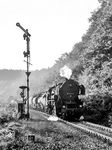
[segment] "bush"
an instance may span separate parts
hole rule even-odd
[[[108,117],[109,111],[107,103],[106,104],[106,108],[104,104],[105,104],[104,102],[106,101],[105,97],[104,97],[97,95],[91,95],[93,96],[89,96],[86,101],[84,108],[84,119],[85,121],[89,121],[94,123],[101,124],[107,126],[109,126],[108,121]]]

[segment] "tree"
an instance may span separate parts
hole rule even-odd
[[[103,95],[108,94],[112,94],[111,91],[111,83],[112,78],[111,74],[112,68],[111,69],[112,64],[112,60],[111,56],[112,52],[112,46],[111,48],[112,42],[112,4],[107,1],[102,1],[101,6],[98,10],[93,13],[91,18],[89,19],[91,24],[86,35],[83,38],[83,40],[86,45],[86,47],[84,53],[84,60],[83,58],[84,70],[85,68],[82,78],[86,75],[86,88],[88,92],[88,94],[99,94]]]

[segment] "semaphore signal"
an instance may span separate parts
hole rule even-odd
[[[29,89],[30,91],[29,84],[29,77],[31,73],[32,72],[29,72],[30,58],[30,36],[31,36],[28,31],[28,29],[24,29],[20,24],[21,23],[16,23],[16,27],[17,26],[24,32],[23,36],[24,40],[26,40],[27,47],[27,51],[24,51],[23,54],[25,58],[26,56],[27,60],[25,61],[27,65],[26,77],[27,75],[27,119],[31,118],[30,117],[29,108]]]

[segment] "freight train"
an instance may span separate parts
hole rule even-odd
[[[62,118],[65,119],[69,119],[73,118],[77,120],[83,115],[83,103],[79,97],[79,95],[84,95],[85,93],[85,89],[83,85],[79,85],[79,83],[71,79],[66,79],[63,83],[59,83],[56,85],[52,87],[50,87],[48,91],[43,94],[40,97],[36,96],[39,98],[34,97],[32,100],[33,104],[31,104],[35,106],[35,108],[40,109],[40,108],[50,114],[52,114],[54,112],[54,108],[57,116]]]

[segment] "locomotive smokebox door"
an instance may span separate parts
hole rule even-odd
[[[22,103],[18,103],[18,113],[19,113],[23,114],[24,112],[24,104]]]
[[[78,98],[77,97],[79,94],[79,87],[78,83],[71,79],[69,80],[67,80],[62,86],[59,90],[59,92],[61,99],[68,101],[73,101],[74,103],[74,98]]]

